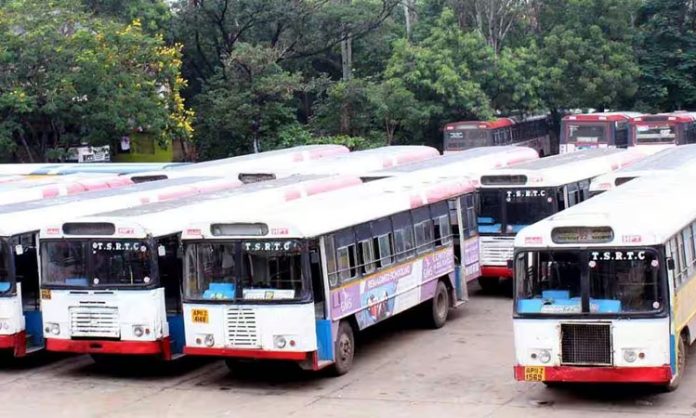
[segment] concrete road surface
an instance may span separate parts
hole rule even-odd
[[[160,368],[148,366],[108,369],[97,367],[88,356],[59,357],[44,355],[20,361],[5,361],[0,369],[0,417],[208,417],[341,417],[419,417],[550,417],[587,417],[589,413],[604,417],[635,416],[696,416],[696,360],[676,393],[661,393],[650,388],[631,386],[600,386],[548,389],[541,384],[516,383],[512,376],[511,302],[507,297],[484,295],[472,287],[472,299],[466,306],[452,314],[449,322],[443,329],[434,331],[420,327],[414,315],[396,318],[362,335],[353,371],[340,378],[298,371],[290,365],[260,364],[230,372],[222,361],[187,359]]]

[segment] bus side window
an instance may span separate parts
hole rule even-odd
[[[394,230],[394,239],[395,253],[397,260],[401,261],[411,257],[413,255],[414,243],[414,234],[413,225],[410,212],[396,214],[392,217],[392,221]]]
[[[695,257],[693,243],[691,227],[687,226],[686,228],[682,230],[682,234],[684,245],[684,249],[686,265],[684,269],[687,279],[693,272],[693,266]]]
[[[356,245],[352,244],[348,246],[338,248],[337,252],[337,256],[339,275],[342,284],[348,282],[357,276],[357,262],[355,246]]]
[[[380,267],[387,267],[393,263],[393,246],[391,237],[391,233],[377,236],[378,245],[379,259],[379,263]]]
[[[325,237],[324,241],[326,256],[327,272],[326,272],[328,281],[331,288],[337,287],[339,284],[339,276],[337,270],[336,253],[334,239],[334,235],[329,235]]]
[[[376,268],[376,265],[374,261],[374,256],[373,239],[367,239],[359,242],[359,246],[360,264],[362,266],[362,270],[364,274],[368,274],[374,272]]]
[[[573,183],[566,186],[567,190],[568,199],[568,203],[567,207],[571,207],[579,203],[579,191],[577,185],[578,184]]]
[[[558,205],[558,210],[560,211],[566,209],[567,207],[565,203],[564,192],[564,188],[562,188],[564,187],[558,188],[556,192]]]
[[[476,204],[474,194],[468,194],[465,196],[466,210],[466,218],[468,235],[464,238],[470,238],[478,234],[478,230],[476,212]]]
[[[313,295],[313,300],[315,304],[315,317],[319,319],[323,319],[325,314],[324,303],[325,298],[324,289],[324,282],[322,272],[320,252],[316,246],[312,245],[309,252],[309,273],[311,277],[311,283]]]

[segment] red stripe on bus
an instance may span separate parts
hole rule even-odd
[[[293,360],[296,361],[301,361],[307,359],[311,352],[274,351],[268,350],[246,350],[219,348],[207,348],[184,346],[184,353],[188,355],[213,356],[218,357],[229,357],[255,359]]]
[[[131,354],[136,355],[144,355],[165,354],[164,346],[169,344],[168,338],[156,341],[122,341],[100,340],[68,340],[62,339],[46,338],[46,347],[47,351],[78,353]]]
[[[60,192],[58,187],[57,186],[53,186],[51,187],[43,189],[42,196],[45,198],[51,198],[59,196]]]
[[[506,267],[500,266],[481,266],[481,276],[484,277],[497,278],[501,277],[512,278],[513,274],[512,275],[512,270]]]
[[[631,383],[668,383],[672,376],[670,365],[650,367],[577,367],[561,366],[545,367],[544,377],[544,381],[555,382],[568,382],[589,383],[593,382],[602,383],[616,382]],[[516,380],[521,381],[525,380],[524,366],[514,366],[514,375]]]

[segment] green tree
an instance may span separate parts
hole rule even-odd
[[[640,31],[637,52],[641,73],[637,101],[638,107],[648,111],[673,110],[696,107],[696,11],[693,6],[693,1],[683,0],[649,0],[642,6],[638,21]]]
[[[186,109],[179,93],[185,82],[179,75],[180,57],[177,47],[167,47],[161,37],[154,37],[143,33],[139,21],[126,25],[96,18],[83,11],[79,3],[68,0],[17,0],[7,2],[0,11],[0,117],[0,144],[14,144],[9,148],[21,150],[21,156],[31,161],[45,159],[47,150],[85,141],[94,145],[113,144],[122,136],[138,129],[152,134],[162,143],[175,139],[188,140],[192,133],[190,112]]]
[[[223,64],[217,76],[210,81],[205,91],[196,98],[197,113],[201,116],[196,120],[197,138],[200,155],[204,158],[218,158],[252,151],[257,152],[263,148],[274,149],[277,133],[288,126],[296,123],[294,94],[302,88],[301,74],[285,71],[278,63],[278,50],[243,43],[239,43]]]
[[[169,29],[171,14],[169,4],[163,0],[83,0],[83,3],[87,10],[97,17],[109,18],[113,18],[123,23],[128,24],[135,20],[139,20],[142,24],[142,28],[146,31],[152,33],[162,33]]]

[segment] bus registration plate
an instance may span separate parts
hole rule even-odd
[[[530,367],[524,367],[524,380],[529,381],[540,382],[545,380],[545,367],[534,366]]]
[[[197,323],[203,323],[207,324],[209,321],[208,310],[206,309],[193,309],[191,312],[192,318],[192,322]]]

